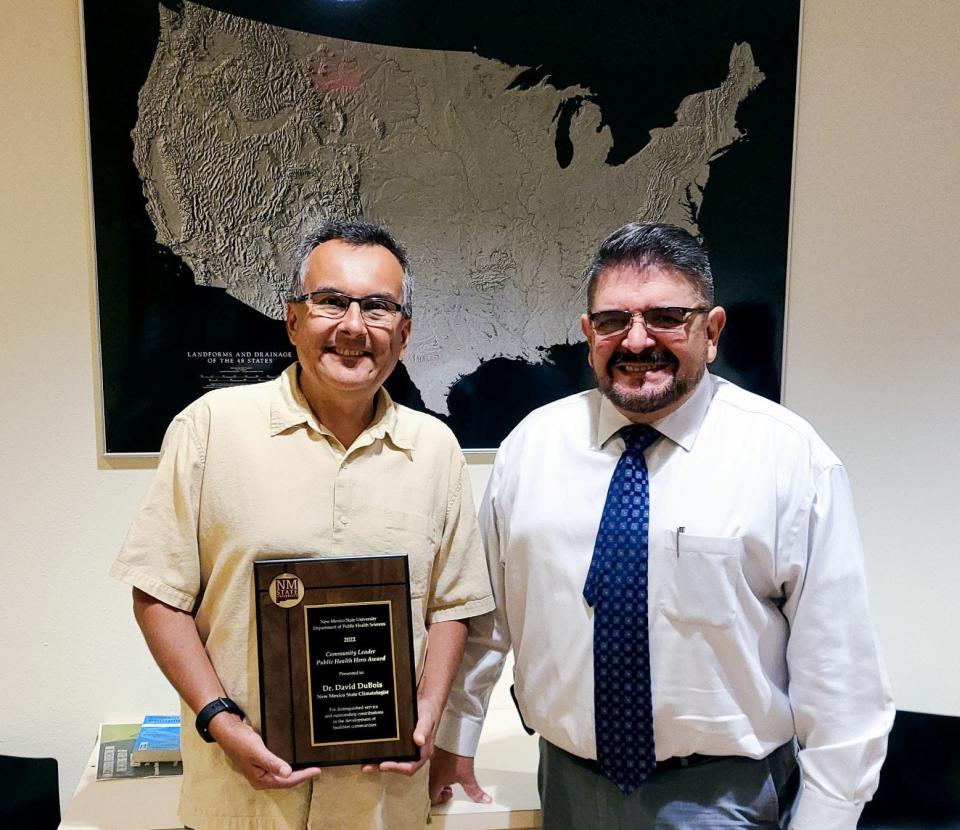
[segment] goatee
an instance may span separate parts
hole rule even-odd
[[[598,386],[601,393],[611,401],[618,409],[639,414],[651,414],[685,397],[699,382],[703,375],[705,367],[701,367],[695,378],[683,378],[675,375],[679,363],[674,355],[664,349],[647,349],[639,353],[617,351],[609,359],[605,375],[602,379],[597,375]],[[671,382],[665,387],[654,392],[642,386],[636,389],[624,389],[616,386],[612,380],[613,366],[640,365],[648,369],[662,367],[673,367],[674,373]]]

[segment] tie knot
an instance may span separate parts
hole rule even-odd
[[[644,451],[660,437],[660,433],[652,427],[648,425],[638,424],[635,424],[624,427],[619,431],[624,440],[627,450],[635,450]]]

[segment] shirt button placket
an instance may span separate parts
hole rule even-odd
[[[344,457],[341,462],[337,474],[334,490],[334,537],[342,541],[343,534],[350,524],[350,490],[349,471],[350,463],[348,457]]]

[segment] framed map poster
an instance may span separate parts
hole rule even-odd
[[[293,359],[281,319],[302,233],[332,215],[380,220],[408,247],[416,281],[413,336],[405,359],[387,383],[396,400],[443,417],[466,449],[491,450],[535,406],[594,385],[577,321],[584,308],[582,274],[601,238],[630,219],[675,222],[707,240],[719,294],[729,318],[714,371],[776,401],[780,388],[800,0],[662,3],[651,0],[432,2],[425,0],[342,2],[84,2],[84,22],[96,243],[105,451],[109,454],[155,453],[172,416],[208,389],[272,378]]]

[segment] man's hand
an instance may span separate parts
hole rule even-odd
[[[319,774],[321,770],[315,767],[293,771],[289,764],[268,750],[259,734],[250,726],[232,713],[222,713],[210,720],[209,731],[236,767],[244,776],[253,788],[259,790],[292,788]]]
[[[458,755],[436,748],[430,770],[429,792],[432,804],[441,804],[451,799],[453,794],[452,784],[458,783],[463,787],[464,791],[472,801],[480,803],[489,803],[493,800],[480,786],[476,779],[474,771],[474,758]]]
[[[430,759],[434,751],[434,741],[439,722],[439,714],[431,702],[422,699],[418,701],[419,717],[413,733],[413,739],[415,744],[420,747],[420,757],[419,761],[399,762],[386,761],[378,765],[369,764],[362,767],[362,772],[393,772],[408,776],[412,776]]]

